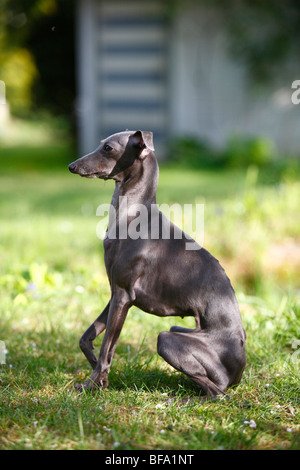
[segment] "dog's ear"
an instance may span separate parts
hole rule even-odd
[[[154,151],[153,138],[153,133],[149,131],[145,131],[137,130],[132,136],[136,141],[137,145],[141,148],[141,152],[140,157],[143,158],[150,152],[148,151]]]

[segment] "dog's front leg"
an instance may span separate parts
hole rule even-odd
[[[91,365],[94,370],[97,364],[97,360],[93,352],[93,346],[92,341],[105,329],[109,310],[110,303],[108,303],[104,310],[100,315],[90,326],[85,332],[80,339],[79,344],[82,351]]]
[[[108,386],[108,375],[119,336],[126,318],[128,310],[131,305],[131,301],[127,292],[122,289],[116,289],[116,291],[112,296],[109,307],[104,338],[101,346],[99,358],[95,368],[90,378],[83,386],[84,389],[92,389],[96,387],[102,387],[104,388]]]

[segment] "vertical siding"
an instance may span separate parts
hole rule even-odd
[[[98,63],[97,64],[97,92],[96,97],[98,105],[98,126],[100,138],[127,129],[139,129],[153,131],[156,145],[162,143],[167,131],[167,60],[167,31],[164,13],[164,2],[154,1],[150,2],[134,1],[119,2],[112,0],[97,1],[96,11],[97,23],[96,38]]]

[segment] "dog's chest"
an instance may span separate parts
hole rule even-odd
[[[104,259],[106,268],[109,272],[111,265],[112,265],[118,249],[119,240],[106,237],[103,242],[104,252]]]
[[[104,260],[107,273],[110,282],[113,278],[114,283],[122,284],[130,283],[130,277],[132,273],[132,254],[125,249],[127,245],[126,241],[118,239],[106,237],[103,243],[104,249]]]

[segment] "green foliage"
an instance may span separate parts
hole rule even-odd
[[[22,6],[21,2],[14,0],[10,2],[3,0],[2,2],[0,16],[0,77],[4,82],[6,86],[6,98],[12,112],[21,115],[26,113],[32,107],[33,101],[32,89],[34,84],[38,77],[38,72],[33,55],[29,49],[25,46],[24,42],[28,28],[28,23],[31,21],[28,16],[31,12],[31,7],[33,3],[38,3],[31,1]]]
[[[19,116],[28,116],[32,110],[39,108],[46,108],[57,114],[71,115],[75,93],[74,52],[74,2],[70,0],[29,0],[25,2],[18,0],[2,0],[0,15],[0,79],[5,82],[7,99],[13,114]]]
[[[216,168],[220,167],[233,168],[239,167],[246,168],[250,165],[254,165],[260,168],[267,167],[273,172],[279,172],[285,169],[299,166],[298,160],[294,159],[280,158],[273,142],[264,137],[250,137],[238,135],[230,136],[223,148],[219,149],[215,148],[212,144],[208,144],[195,137],[186,137],[174,139],[171,143],[170,147],[169,158],[169,162],[175,162],[183,167],[190,168]]]
[[[217,152],[213,150],[211,146],[203,141],[193,137],[185,137],[181,138],[176,138],[171,141],[170,145],[169,156],[169,160],[181,165],[184,167],[196,168],[208,166],[212,166],[220,162],[221,159]]]
[[[229,139],[224,152],[224,161],[230,166],[244,166],[252,165],[263,166],[271,163],[274,158],[275,149],[271,141],[266,138],[243,138],[239,136],[234,136]]]
[[[8,52],[2,50],[0,53],[0,76],[6,86],[6,99],[12,112],[19,115],[26,114],[33,104],[32,89],[34,83],[38,76],[38,72],[32,55],[27,49],[18,48]]]

